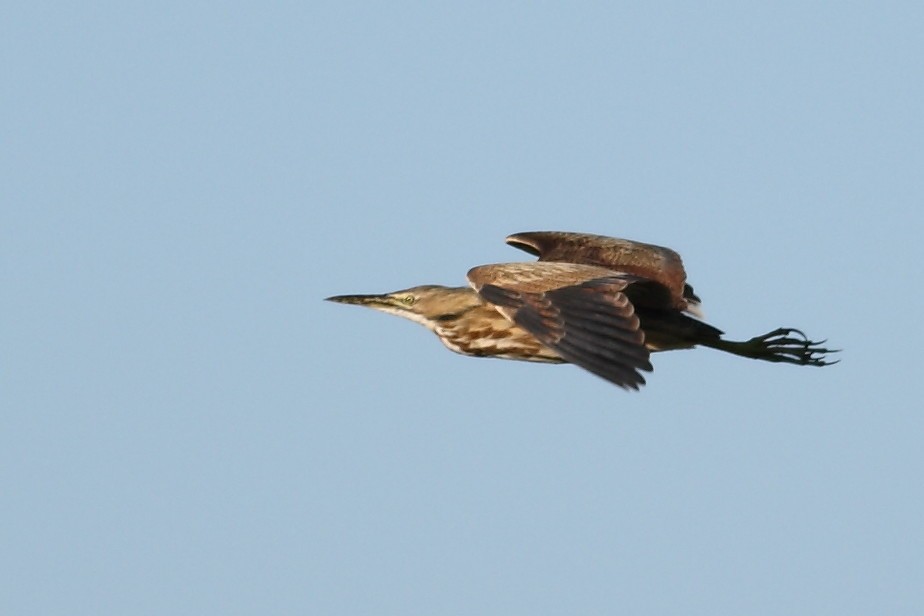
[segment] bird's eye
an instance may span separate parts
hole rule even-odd
[[[416,299],[413,295],[405,295],[402,299],[402,301],[405,305],[409,306],[415,303]]]

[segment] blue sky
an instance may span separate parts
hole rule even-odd
[[[14,614],[919,614],[924,606],[924,425],[920,400],[924,136],[921,31],[924,13],[916,3],[628,4],[481,3],[447,6],[419,3],[166,3],[25,4],[5,10],[0,29],[3,69],[0,241],[3,294],[0,437],[0,612]],[[384,315],[321,301],[332,294],[383,292],[425,283],[460,285],[471,266],[526,257],[502,243],[509,233],[546,229],[588,231],[663,244],[680,250],[709,321],[739,339],[790,324],[843,349],[842,364],[822,370],[753,362],[704,349],[656,355],[647,388],[630,394],[574,367],[470,359],[449,353],[421,327]]]

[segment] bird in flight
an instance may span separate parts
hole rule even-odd
[[[417,322],[436,334],[447,348],[463,355],[552,363],[572,363],[623,388],[636,390],[646,382],[641,372],[652,371],[651,352],[704,346],[752,359],[822,367],[836,362],[826,360],[835,351],[811,340],[796,328],[780,328],[742,342],[722,338],[723,332],[701,320],[700,301],[689,284],[679,254],[667,248],[623,239],[571,232],[525,232],[509,236],[506,243],[537,256],[539,261],[484,265],[468,271],[469,287],[420,286],[381,295],[343,295],[326,298],[334,302],[365,306]]]

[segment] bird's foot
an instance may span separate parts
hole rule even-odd
[[[839,360],[828,361],[828,355],[840,351],[836,349],[829,349],[823,346],[826,340],[812,341],[800,330],[792,328],[779,328],[766,334],[752,338],[745,342],[741,343],[746,355],[753,358],[774,362],[782,362],[803,365],[823,366],[838,363]]]

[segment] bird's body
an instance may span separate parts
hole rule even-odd
[[[680,256],[670,249],[632,241],[585,234],[558,232],[535,232],[511,235],[507,242],[540,257],[538,262],[485,265],[468,271],[470,287],[421,286],[382,295],[350,295],[327,298],[335,302],[364,305],[420,323],[435,333],[449,350],[465,355],[553,363],[574,363],[622,387],[636,389],[645,382],[639,371],[650,371],[649,352],[688,348],[701,345],[752,358],[807,365],[825,365],[824,356],[831,352],[793,329],[780,329],[744,342],[723,340],[721,331],[698,319],[700,301],[687,281]]]
[[[483,301],[474,289],[461,287],[452,289],[453,292],[466,295],[473,304],[436,322],[434,331],[446,347],[453,351],[464,355],[552,363],[564,363],[563,359],[551,349],[543,345],[531,334],[510,320],[497,318],[498,312],[493,306]]]

